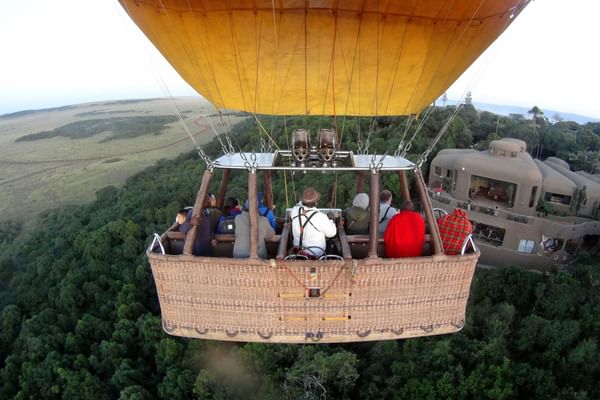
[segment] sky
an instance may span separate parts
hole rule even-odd
[[[116,0],[0,0],[0,114],[29,109],[36,109],[96,101],[135,98],[196,95],[194,91],[183,81],[125,14]],[[447,91],[449,99],[460,99],[470,89],[474,102],[531,107],[535,105],[541,108],[600,118],[600,56],[597,41],[600,36],[600,0],[533,0],[510,27]]]

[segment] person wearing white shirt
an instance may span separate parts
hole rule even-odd
[[[391,206],[392,198],[392,193],[388,190],[383,190],[380,194],[380,199],[379,222],[378,231],[381,235],[384,233],[390,220],[395,216],[398,210]]]
[[[337,232],[335,224],[323,213],[316,208],[317,203],[322,195],[312,187],[309,187],[304,190],[301,201],[292,209],[291,213],[293,245],[305,254],[307,253],[315,258],[322,256],[325,252],[326,246],[326,238],[330,238],[335,236]]]

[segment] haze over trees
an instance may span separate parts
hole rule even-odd
[[[159,309],[151,273],[143,252],[151,234],[169,227],[178,209],[193,202],[204,166],[191,152],[173,161],[165,161],[129,179],[123,188],[107,187],[96,193],[96,200],[84,206],[65,207],[41,214],[37,230],[19,234],[19,224],[2,224],[0,233],[0,398],[73,399],[324,399],[513,399],[600,399],[600,262],[584,255],[567,270],[544,275],[513,268],[477,271],[470,296],[465,327],[459,334],[398,341],[336,345],[285,345],[225,343],[182,339],[168,336],[161,329]],[[476,111],[472,106],[465,106],[435,150],[447,147],[484,147],[492,140],[505,136],[522,138],[544,158],[551,155],[567,159],[577,169],[593,170],[598,157],[600,124],[546,123],[534,129],[529,121]],[[371,152],[394,151],[399,145],[406,120],[395,118],[379,118],[374,121],[346,118],[341,145],[357,151],[357,143],[369,140]],[[264,119],[262,124],[273,128],[278,145],[287,148],[287,133],[299,126],[315,129],[333,125],[330,118]],[[435,110],[414,142],[408,157],[416,160],[453,110],[450,106]],[[236,147],[258,151],[262,145],[256,124],[251,119],[231,132]],[[345,205],[354,194],[354,177],[338,177],[338,202]],[[280,210],[286,203],[286,185],[292,202],[292,183],[275,176],[274,195]],[[325,190],[334,178],[330,175],[308,176],[295,179],[296,192],[309,180]],[[243,173],[232,174],[232,194],[244,198],[247,184]],[[384,175],[382,184],[397,192],[398,178]],[[217,139],[204,148],[214,157],[221,151]],[[342,120],[336,121],[341,134]]]

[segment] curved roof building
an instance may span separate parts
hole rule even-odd
[[[534,160],[527,152],[526,143],[520,139],[505,138],[490,142],[488,150],[480,151],[469,149],[448,149],[440,151],[431,162],[429,184],[434,206],[450,211],[457,207],[466,208],[475,227],[475,235],[482,250],[482,262],[495,265],[510,263],[544,269],[569,262],[580,249],[598,248],[600,232],[600,176],[571,171],[567,162],[555,157],[549,157],[546,161]]]

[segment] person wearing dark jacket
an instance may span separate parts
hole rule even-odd
[[[206,208],[208,212],[214,232],[217,230],[222,212],[217,207],[217,200],[215,195],[209,192],[208,197],[208,201],[209,199],[208,205]]]
[[[208,257],[212,256],[212,249],[215,244],[216,246],[215,235],[215,228],[213,225],[210,212],[207,207],[210,207],[210,197],[207,196],[202,214],[200,216],[197,227],[197,234],[193,249],[193,255],[198,256],[203,256]]]
[[[191,218],[193,210],[191,208],[187,209],[184,208],[179,210],[176,217],[176,225],[174,229],[175,231],[180,232],[186,234],[190,230],[191,226]]]

